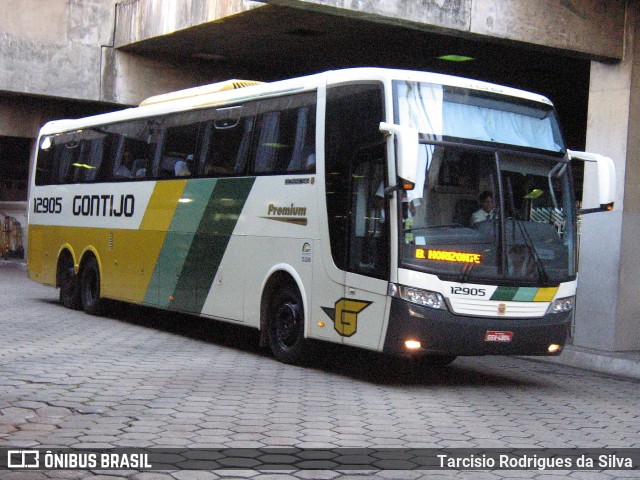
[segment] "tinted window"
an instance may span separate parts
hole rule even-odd
[[[355,84],[330,88],[327,93],[325,148],[326,195],[331,249],[335,264],[340,268],[379,277],[387,276],[388,269],[388,225],[388,207],[382,193],[385,183],[385,156],[384,139],[379,130],[379,124],[384,118],[381,84]]]
[[[315,110],[316,92],[273,99],[260,102],[257,123],[254,169],[255,174],[302,173],[315,172]]]
[[[162,151],[160,155],[160,162],[158,168],[158,178],[189,177],[197,172],[197,163],[198,137],[200,130],[202,117],[207,114],[203,112],[191,112],[168,117],[163,123],[163,132]]]
[[[250,102],[244,105],[188,111],[154,118],[117,123],[43,138],[38,157],[36,184],[155,179],[202,175],[207,176],[240,176],[250,174],[315,173],[315,143],[316,91],[289,96]]]
[[[151,170],[158,141],[157,129],[153,120],[140,120],[106,126],[104,129],[117,135],[119,139],[117,151],[113,157],[112,167],[109,172],[111,180],[144,179],[151,176]]]
[[[91,129],[86,129],[81,131],[66,133],[41,139],[41,147],[38,156],[38,163],[36,171],[36,185],[91,182],[99,181],[116,142],[114,136]]]
[[[216,110],[214,120],[207,123],[203,137],[202,149],[205,153],[203,175],[208,176],[237,176],[245,174],[248,162],[255,120],[253,105],[227,107]]]

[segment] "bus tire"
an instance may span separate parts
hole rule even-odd
[[[267,330],[269,345],[274,357],[279,361],[286,364],[301,364],[307,357],[308,342],[304,339],[304,310],[301,296],[297,286],[288,283],[278,288],[269,306]]]
[[[62,304],[67,308],[78,310],[82,308],[82,301],[80,296],[79,279],[75,272],[73,262],[69,256],[64,256],[59,260],[57,283],[60,289],[60,295],[59,297]]]
[[[82,307],[85,312],[92,315],[101,315],[104,311],[104,301],[100,296],[100,275],[98,263],[95,257],[91,256],[83,263],[80,274],[80,295],[82,302]]]

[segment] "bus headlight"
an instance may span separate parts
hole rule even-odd
[[[389,289],[389,295],[409,302],[415,304],[435,309],[445,309],[445,301],[441,294],[435,292],[414,288],[394,284],[390,284]]]
[[[567,297],[558,299],[552,302],[547,312],[548,313],[562,313],[567,312],[573,310],[575,301],[575,297],[571,296],[572,297]]]

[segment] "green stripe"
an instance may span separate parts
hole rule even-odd
[[[492,296],[490,300],[501,301],[510,301],[514,298],[518,291],[518,287],[498,287]]]
[[[498,287],[490,299],[494,301],[510,301],[529,302],[533,302],[540,291],[540,289],[536,287]]]
[[[160,253],[158,257],[150,284],[144,299],[145,303],[153,304],[166,309],[171,304],[170,297],[175,291],[179,276],[182,270],[197,229],[207,206],[213,190],[216,184],[216,180],[190,180],[186,184],[168,230]]]
[[[515,295],[512,300],[515,301],[528,302],[532,302],[538,291],[538,288],[534,287],[520,287]]]
[[[220,179],[216,181],[208,203],[203,213],[180,272],[173,295],[174,299],[169,307],[178,310],[196,312],[201,312],[210,289],[223,257],[229,241],[254,182],[255,178],[238,178],[236,179]]]

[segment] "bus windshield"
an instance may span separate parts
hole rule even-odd
[[[565,148],[553,108],[547,104],[490,92],[426,83],[394,81],[394,95],[396,123],[413,127],[433,140],[454,140],[470,143],[500,144],[556,152],[564,152]]]
[[[448,107],[446,87],[439,87],[442,96],[430,103],[437,86],[396,82],[396,95],[404,95],[404,100],[396,99],[396,121],[418,128],[420,132],[420,168],[415,189],[404,193],[401,205],[400,266],[437,275],[448,281],[530,285],[555,285],[575,278],[575,218],[571,171],[562,154],[564,148],[551,107],[535,111],[530,105],[517,104],[495,98],[480,100],[467,94],[468,103]],[[436,115],[438,101],[441,115]],[[462,97],[458,90],[456,102]]]

